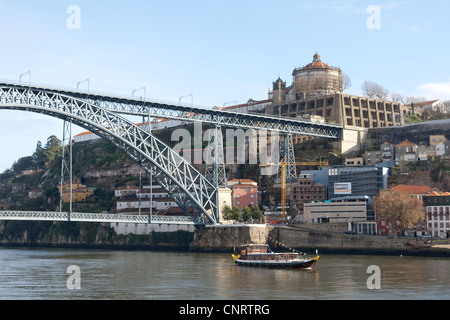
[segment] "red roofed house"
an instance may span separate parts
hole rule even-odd
[[[414,143],[407,140],[395,146],[395,150],[396,160],[399,162],[403,162],[416,161],[416,157],[417,145]]]
[[[411,197],[415,197],[420,200],[422,200],[424,196],[428,195],[432,190],[432,188],[428,186],[412,185],[398,185],[390,189],[393,190],[391,191],[407,194],[411,196]]]
[[[227,186],[232,189],[232,197],[233,205],[238,206],[242,212],[246,206],[255,206],[259,205],[258,196],[258,187],[256,182],[252,180],[248,179],[234,179],[227,182]]]

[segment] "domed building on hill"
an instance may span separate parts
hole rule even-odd
[[[321,61],[320,55],[317,52],[314,56],[313,61],[304,67],[295,69],[293,72],[293,86],[299,98],[299,94],[303,98],[310,96],[318,96],[338,93],[342,93],[343,89],[343,83],[342,72],[340,68],[331,67]]]
[[[369,128],[399,126],[404,124],[400,102],[380,100],[373,98],[350,95],[344,93],[344,78],[342,70],[322,62],[321,56],[316,52],[312,62],[303,67],[294,69],[293,73],[293,84],[289,86],[279,77],[273,84],[273,90],[269,90],[269,99],[273,100],[270,106],[265,107],[265,113],[278,116],[337,124],[346,127]],[[305,137],[299,137],[303,141]]]

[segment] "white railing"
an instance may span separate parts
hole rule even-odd
[[[169,224],[200,225],[205,224],[203,220],[185,216],[159,216],[139,215],[132,215],[88,213],[83,213],[51,212],[29,211],[0,211],[0,220],[31,221],[50,221],[73,222],[95,222],[100,223],[104,222],[111,223],[119,223],[158,224]]]

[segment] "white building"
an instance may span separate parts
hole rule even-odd
[[[304,223],[324,223],[347,222],[360,222],[367,221],[367,198],[361,197],[362,198],[346,199],[315,203],[304,203]]]
[[[435,100],[420,102],[415,103],[412,105],[410,104],[403,106],[411,111],[413,106],[414,106],[415,111],[418,110],[425,111],[425,110],[437,112],[447,113],[449,112],[448,108],[442,101],[438,99],[439,100]]]
[[[448,192],[440,194],[435,192],[423,197],[426,208],[426,218],[427,228],[433,237],[446,238],[448,239],[450,236],[450,193]]]
[[[139,190],[140,189],[136,186],[122,186],[115,190],[115,197],[118,198],[122,198],[128,196],[132,196],[136,197],[137,194]]]
[[[178,206],[160,186],[156,184],[151,187],[149,186],[142,186],[142,192],[139,192],[139,187],[135,186],[123,186],[114,191],[117,198],[116,207],[117,212],[123,214],[138,214],[139,212],[144,215],[171,215],[179,215],[183,213]],[[111,226],[117,234],[123,234],[148,235],[152,232],[170,232],[183,231],[194,232],[195,227],[190,225],[154,224],[120,223],[111,223]],[[150,212],[150,205],[152,209]]]
[[[368,220],[367,210],[369,197],[348,196],[350,197],[323,202],[315,203],[304,203],[304,223],[348,223],[348,232],[367,235],[377,235],[377,222]]]
[[[121,212],[134,213],[139,212],[139,209],[149,211],[151,205],[154,213],[170,210],[172,208],[178,208],[178,206],[168,194],[158,185],[153,185],[150,191],[150,186],[143,186],[141,194],[139,191],[139,187],[135,186],[126,186],[118,188],[115,192],[117,198],[116,207],[117,212]]]

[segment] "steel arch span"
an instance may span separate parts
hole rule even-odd
[[[61,94],[29,88],[17,88],[0,86],[0,109],[16,110],[39,113],[47,115],[71,122],[87,130],[92,131],[122,150],[132,159],[140,164],[147,173],[152,173],[153,177],[187,215],[197,220],[202,217],[206,223],[219,223],[219,216],[217,202],[218,192],[216,187],[197,170],[183,158],[169,147],[150,133],[145,131],[130,121],[113,112],[79,99]]]

